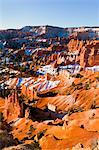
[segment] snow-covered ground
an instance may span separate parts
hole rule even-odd
[[[78,64],[74,64],[76,65],[72,65],[62,66],[58,67],[62,70],[66,70],[70,72],[71,74],[75,74],[79,73],[79,72],[81,68],[82,67]],[[85,67],[85,70],[90,70],[94,72],[99,72],[99,66],[94,66],[92,67]]]
[[[61,81],[45,81],[43,82],[42,82],[38,89],[39,92],[42,92],[46,90],[52,89],[56,87],[57,87],[60,82]]]
[[[86,67],[85,70],[90,70],[94,72],[99,72],[99,66],[94,66],[92,67]]]
[[[45,65],[47,66],[43,66],[36,72],[43,75],[47,73],[54,75],[56,74],[57,69],[52,67],[51,65]]]
[[[79,72],[81,67],[80,66],[79,64],[74,64],[76,65],[72,65],[62,66],[58,67],[62,70],[66,70],[70,72],[71,74],[75,74]]]

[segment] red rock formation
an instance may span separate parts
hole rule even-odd
[[[71,75],[66,71],[60,71],[58,75],[52,76],[46,73],[46,79],[52,81],[57,80],[61,80],[58,86],[51,91],[50,88],[48,92],[53,94],[50,96],[45,93],[44,97],[40,97],[40,95],[36,96],[36,91],[32,83],[26,88],[23,84],[21,93],[25,95],[23,107],[19,104],[17,92],[13,92],[5,101],[5,111],[4,108],[4,101],[0,99],[0,111],[3,111],[5,120],[8,122],[15,121],[12,125],[12,132],[13,136],[24,143],[30,143],[36,140],[40,145],[43,150],[49,149],[50,150],[57,150],[72,149],[70,150],[84,149],[95,150],[95,148],[99,149],[99,142],[97,142],[99,138],[99,90],[98,85],[99,73],[96,72],[94,73],[90,71],[82,71],[78,73],[80,74],[75,75]],[[58,54],[53,54],[48,57],[44,55],[44,61],[51,62],[56,62],[52,64],[56,68],[58,64],[73,64],[77,63],[81,65],[81,67],[99,65],[99,54],[98,50],[99,48],[99,41],[87,41],[71,40],[66,48],[68,50],[61,53],[63,47],[57,46],[52,46],[50,50],[57,51],[60,53]],[[24,112],[26,116],[23,118],[19,118],[25,106],[27,108]],[[42,55],[47,52],[40,51],[38,54]],[[27,96],[31,102],[29,103],[27,99],[25,102]],[[37,121],[36,118],[41,118],[40,122]],[[35,70],[38,68],[35,64]],[[61,119],[55,119],[59,117]],[[48,120],[52,118],[54,120]],[[35,101],[35,105],[33,104]],[[52,93],[57,93],[57,94]]]
[[[83,67],[88,66],[99,65],[99,41],[94,41],[96,40],[90,41],[85,41],[87,42],[81,41],[80,41],[72,39],[69,43],[68,46],[68,51],[74,52],[76,51],[80,52],[77,54],[80,54],[76,56],[75,63],[77,63],[77,62]]]
[[[59,52],[58,54],[54,53],[53,55],[53,52],[51,56],[46,58],[46,59],[48,63],[52,62],[56,60],[56,61],[58,65],[62,63],[69,65],[69,64],[73,64],[78,63],[83,69],[86,66],[90,66],[99,65],[99,41],[95,40],[89,40],[91,41],[86,40],[86,41],[81,40],[83,41],[72,39],[71,39],[69,43],[65,46],[66,45],[62,46],[52,46],[52,51],[54,52],[58,51]],[[63,50],[64,50],[64,52],[60,52]],[[68,54],[65,54],[66,53]]]
[[[5,99],[4,99],[0,97],[0,112],[3,112],[4,111]]]
[[[16,91],[14,91],[11,95],[7,96],[9,97],[5,99],[5,105],[4,116],[5,120],[7,120],[9,122],[13,120],[13,119],[17,119],[21,114],[21,110],[18,99],[18,95]]]

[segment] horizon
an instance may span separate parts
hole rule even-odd
[[[19,29],[25,26],[42,26],[47,25],[65,28],[80,27],[84,27],[89,26],[87,27],[99,26],[99,18],[98,20],[99,12],[99,1],[97,0],[52,0],[46,0],[48,1],[42,0],[0,0],[0,22],[1,22],[0,26],[0,30],[11,29]]]
[[[27,25],[23,26],[19,28],[14,28],[0,29],[1,30],[19,30],[25,27],[37,27],[41,26],[39,27],[44,26],[49,26],[53,27],[64,28],[64,29],[69,28],[84,28],[82,27],[87,28],[99,28],[99,26],[79,26],[65,27],[58,26],[50,25]]]

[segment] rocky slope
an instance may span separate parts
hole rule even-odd
[[[90,149],[90,150],[94,149],[95,150],[99,148],[99,97],[98,92],[99,94],[98,81],[99,73],[93,73],[90,71],[85,71],[87,72],[81,71],[77,77],[70,77],[74,79],[71,85],[68,84],[68,87],[63,84],[63,82],[60,83],[61,85],[55,89],[54,88],[54,92],[57,91],[57,95],[53,97],[48,97],[48,96],[44,98],[38,97],[38,98],[34,100],[37,101],[36,105],[35,105],[31,103],[31,107],[24,99],[24,102],[26,106],[22,106],[18,100],[17,99],[16,94],[12,96],[5,100],[5,110],[0,109],[4,112],[4,117],[8,123],[9,121],[10,123],[12,128],[11,133],[12,134],[14,139],[17,139],[22,142],[22,145],[19,145],[15,147],[4,148],[7,149],[24,149],[28,148],[31,149],[36,146],[35,145],[35,144],[39,145],[34,149],[44,149],[42,150],[49,149],[49,150],[53,149],[53,144],[55,150],[72,149],[72,150],[83,149],[85,150]],[[18,116],[23,112],[20,111],[25,108],[25,113],[22,117]],[[65,77],[65,82],[66,80],[70,80],[69,79]],[[53,106],[55,106],[55,110],[53,110]],[[58,75],[57,78],[61,78]],[[37,111],[34,111],[36,107]],[[5,113],[6,110],[9,113]],[[1,108],[4,104],[3,102]],[[49,91],[52,92],[53,90]]]
[[[36,51],[31,57],[33,58],[32,66],[36,73],[40,69],[47,70],[50,64],[50,69],[49,73],[41,75],[29,77],[30,78],[21,78],[19,77],[11,79],[11,80],[7,78],[6,84],[10,91],[6,98],[0,98],[0,110],[3,114],[3,117],[0,123],[1,128],[0,133],[2,149],[7,150],[28,149],[32,149],[36,150],[40,149],[45,150],[65,150],[99,150],[99,73],[95,67],[99,65],[99,41],[94,40],[88,41],[82,41],[71,39],[68,44],[60,45],[56,45],[52,44],[50,47]],[[17,51],[17,56],[22,50],[22,55],[23,59],[27,58],[24,53],[24,49]],[[77,65],[81,67],[78,72],[73,72],[77,69],[75,66]],[[70,67],[69,69],[60,69],[64,66],[65,67]],[[54,73],[52,72],[54,69],[58,70]],[[88,67],[91,67],[91,70],[88,70]],[[2,95],[5,90],[2,90]],[[8,90],[5,88],[6,92]],[[69,71],[72,70],[72,73]],[[25,73],[28,74],[28,71]]]
[[[40,59],[40,61],[39,65],[41,64],[46,65],[52,63],[56,64],[54,66],[56,67],[60,65],[61,66],[71,65],[75,65],[76,66],[77,64],[81,66],[83,68],[87,67],[98,66],[99,64],[99,41],[95,40],[87,41],[82,41],[71,39],[67,45],[65,43],[63,46],[57,45],[52,45],[46,49],[42,51],[41,50],[37,52],[33,55],[33,59],[36,63],[35,66],[38,62],[38,59]],[[43,57],[43,59],[40,58]]]

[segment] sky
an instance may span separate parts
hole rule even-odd
[[[99,26],[99,0],[0,0],[0,29],[18,28],[22,28],[23,26],[32,25],[32,26],[39,25],[50,25],[62,27],[70,27],[89,26]]]

